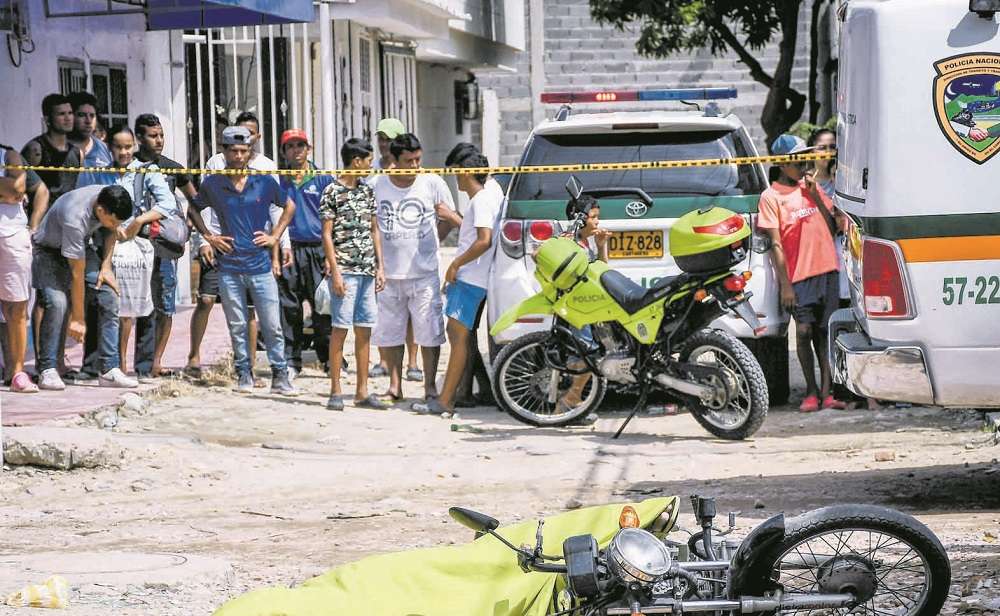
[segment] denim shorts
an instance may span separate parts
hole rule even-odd
[[[342,297],[333,292],[331,280],[331,301],[330,306],[332,327],[342,329],[349,329],[353,327],[360,327],[373,328],[375,324],[377,315],[377,308],[375,290],[375,280],[373,276],[354,274],[342,274],[345,287],[345,292]]]
[[[445,291],[445,316],[459,322],[469,331],[473,330],[477,313],[486,296],[486,289],[458,280],[454,283],[449,283]]]
[[[154,264],[156,268],[151,281],[154,306],[157,313],[167,316],[173,316],[176,312],[177,269],[176,260],[157,257]]]

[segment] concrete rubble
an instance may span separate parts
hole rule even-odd
[[[79,468],[96,468],[120,465],[123,455],[122,449],[113,442],[109,435],[103,432],[81,428],[35,426],[5,428],[3,432],[3,459],[5,464],[13,466],[27,465],[64,470]]]

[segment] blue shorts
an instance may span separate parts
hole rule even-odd
[[[177,269],[176,260],[157,257],[154,264],[155,270],[151,282],[151,288],[155,310],[159,314],[172,317],[176,312]]]
[[[331,283],[331,324],[333,328],[346,329],[353,327],[374,328],[377,314],[377,309],[375,289],[375,278],[371,276],[354,274],[342,274],[345,287],[345,293],[342,297],[333,292]]]
[[[471,332],[474,328],[476,316],[482,303],[486,297],[486,289],[459,280],[448,285],[445,292],[446,298],[445,316],[459,322]]]

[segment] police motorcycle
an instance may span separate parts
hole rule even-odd
[[[715,499],[691,497],[699,530],[680,542],[672,539],[681,505],[677,496],[586,508],[500,528],[498,520],[473,510],[451,507],[450,516],[477,533],[472,543],[375,556],[340,566],[293,589],[278,587],[253,591],[224,605],[214,616],[321,616],[329,614],[548,616],[632,616],[664,614],[759,614],[932,616],[940,611],[949,589],[950,567],[945,549],[931,531],[912,517],[890,509],[864,505],[837,505],[786,518],[781,513],[761,523],[741,540],[734,539],[735,515],[729,514],[729,529],[717,530]]]
[[[636,405],[615,436],[619,436],[633,416],[644,407],[651,388],[663,389],[692,411],[696,420],[716,437],[735,440],[748,438],[762,425],[768,410],[767,384],[758,361],[742,342],[723,331],[704,329],[725,312],[734,312],[756,332],[760,326],[745,289],[750,272],[735,273],[732,266],[745,260],[752,231],[742,216],[720,207],[707,207],[682,215],[669,231],[669,252],[684,273],[662,278],[648,290],[601,261],[590,262],[586,250],[570,237],[554,237],[544,242],[535,254],[535,277],[542,290],[504,313],[490,331],[494,336],[527,315],[554,315],[551,331],[528,334],[504,346],[494,362],[493,393],[501,408],[520,421],[537,426],[567,426],[601,402],[609,382],[640,394]],[[581,387],[581,403],[571,406],[561,400],[574,386],[579,389],[581,375],[594,375]],[[574,200],[586,192],[575,176],[565,186]],[[579,213],[568,230],[575,237],[585,222],[587,213]]]

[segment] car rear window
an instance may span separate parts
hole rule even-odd
[[[729,158],[751,155],[751,151],[734,130],[688,132],[640,132],[622,133],[535,135],[529,143],[522,158],[522,165],[537,165]],[[764,179],[753,165],[721,165],[685,168],[574,173],[587,189],[624,187],[641,188],[652,197],[750,195],[762,193]],[[569,174],[546,173],[542,174],[520,174],[514,177],[510,195],[511,200],[567,199],[565,187]]]

